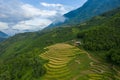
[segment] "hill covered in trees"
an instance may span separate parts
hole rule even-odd
[[[74,44],[73,40],[76,40],[81,41],[81,46],[78,47],[82,48],[81,47],[87,51],[91,51],[91,54],[94,55],[94,54],[98,56],[96,57],[101,57],[98,55],[102,55],[102,57],[105,57],[105,60],[111,62],[108,64],[113,64],[113,63],[118,66],[120,65],[120,55],[119,50],[120,44],[119,46],[120,38],[120,8],[114,10],[103,14],[99,16],[93,17],[92,19],[81,24],[75,25],[72,27],[62,27],[56,28],[52,30],[44,32],[44,31],[39,32],[35,32],[18,34],[14,36],[9,38],[0,44],[0,80],[39,80],[45,73],[46,75],[46,69],[44,66],[45,63],[49,61],[48,60],[44,60],[43,58],[38,55],[40,55],[46,51],[48,50],[44,48],[57,43],[67,43]],[[112,67],[106,66],[109,67],[109,73],[115,74],[117,74],[115,72],[111,72],[110,68]],[[114,78],[110,78],[114,80],[116,79]],[[93,75],[88,75],[95,77]],[[97,52],[97,54],[94,53]],[[101,75],[106,75],[104,74],[103,74]],[[99,75],[98,75],[96,76],[101,76]],[[102,51],[103,53],[100,52]]]
[[[108,60],[110,60],[119,65],[120,65],[120,55],[119,51],[120,45],[119,46],[120,40],[120,35],[119,37],[120,33],[120,14],[119,9],[116,9],[116,11],[119,11],[114,15],[110,18],[111,19],[106,20],[106,22],[100,26],[98,24],[98,27],[95,27],[88,30],[83,31],[78,34],[78,38],[81,38],[83,42],[83,47],[87,50],[96,51],[100,52],[98,51],[106,51],[109,53],[105,56],[107,56]],[[105,14],[98,17],[104,17],[104,15],[108,15],[107,16],[110,14]]]

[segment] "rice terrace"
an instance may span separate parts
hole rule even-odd
[[[59,43],[61,44],[56,44],[48,47],[44,49],[47,51],[39,56],[42,57],[44,59],[48,60],[48,63],[44,64],[45,68],[47,69],[47,73],[42,77],[42,80],[104,80],[102,79],[107,80],[111,80],[113,78],[112,71],[110,67],[107,67],[107,64],[104,63],[104,64],[100,62],[92,57],[86,52],[84,50],[80,50],[80,49],[71,45],[64,43]],[[120,74],[116,74],[115,76],[119,78],[117,79],[119,80],[120,76]]]
[[[0,0],[0,80],[120,80],[120,0]]]

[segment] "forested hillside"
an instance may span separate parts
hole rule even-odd
[[[43,52],[44,52],[44,47],[48,46],[49,45],[55,44],[55,43],[68,41],[74,38],[75,38],[72,32],[72,29],[70,28],[60,28],[58,29],[54,29],[56,30],[46,33],[41,33],[37,32],[31,33],[25,33],[16,35],[8,39],[7,40],[0,44],[0,76],[0,80],[32,80],[39,79],[45,72],[45,67],[44,69],[43,64],[47,61],[45,61],[38,56],[39,55]]]
[[[5,39],[6,38],[1,38],[0,36],[0,42],[4,41]]]
[[[109,53],[107,55],[106,53],[107,59],[112,61],[116,64],[120,65],[120,55],[119,50],[120,46],[119,42],[120,44],[120,13],[117,9],[118,12],[112,17],[108,20],[106,20],[106,22],[102,25],[97,27],[91,28],[91,29],[80,32],[77,37],[81,39],[82,39],[83,43],[83,47],[87,50],[94,51],[105,51]]]
[[[119,46],[120,40],[120,8],[116,9],[107,13],[95,17],[90,20],[78,25],[74,25],[73,27],[62,27],[56,28],[52,30],[44,32],[45,31],[39,32],[35,32],[18,34],[14,36],[9,38],[0,44],[0,80],[38,80],[46,73],[46,69],[43,65],[48,61],[41,58],[42,57],[38,56],[46,51],[45,47],[58,43],[65,43],[65,42],[73,44],[72,40],[76,40],[81,41],[81,46],[79,47],[83,47],[86,51],[90,51],[94,52],[90,54],[93,54],[93,56],[95,51],[101,52],[99,51],[103,51],[106,53],[102,53],[106,59],[104,60],[109,60],[110,63],[108,64],[111,64],[111,61],[117,65],[118,67],[120,64],[120,55],[119,51],[120,45]],[[112,73],[110,69],[110,74],[111,75],[112,75],[111,72]],[[113,79],[115,78],[110,78]]]

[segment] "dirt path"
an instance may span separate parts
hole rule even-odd
[[[92,61],[93,59],[93,61],[98,63],[99,61],[93,58],[89,53],[85,51],[85,52]]]
[[[112,67],[114,71],[115,71],[120,74],[120,71],[116,69],[114,65]]]
[[[90,66],[95,66],[97,65],[94,65],[94,63],[95,61],[95,63],[99,63],[99,61],[93,58],[88,52],[84,51],[92,61],[94,61],[94,62],[91,62],[90,61]],[[104,73],[105,71],[101,69],[100,72],[100,73]],[[104,66],[105,66],[105,65],[104,64]]]
[[[76,63],[80,64],[80,61],[79,60],[75,60]]]

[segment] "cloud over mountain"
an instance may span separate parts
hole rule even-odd
[[[42,29],[48,25],[53,22],[62,21],[66,20],[65,19],[62,15],[70,10],[71,9],[67,6],[60,4],[51,4],[43,2],[40,3],[40,5],[44,8],[39,8],[33,5],[21,2],[20,0],[0,0],[0,30],[10,33],[12,33],[9,31],[13,31],[16,32],[14,33],[19,32],[14,30],[19,30],[21,32],[25,32],[26,30],[29,31],[36,31]]]

